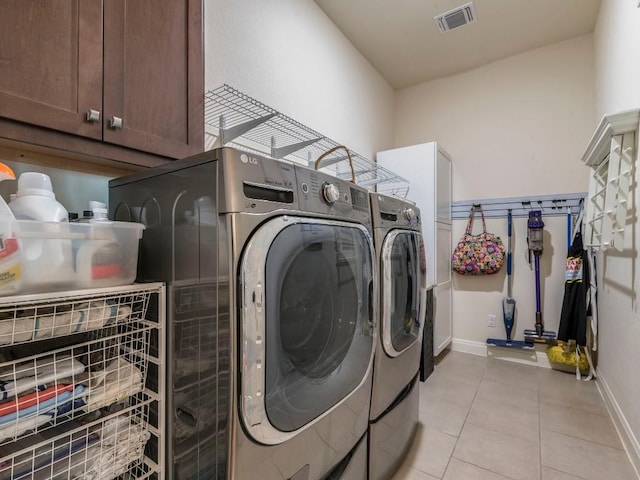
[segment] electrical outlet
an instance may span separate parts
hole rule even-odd
[[[488,326],[491,327],[495,327],[496,325],[496,315],[488,315]]]

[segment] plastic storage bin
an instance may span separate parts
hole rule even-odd
[[[13,232],[6,238],[0,238],[0,247],[9,240],[17,243],[17,251],[11,257],[11,261],[4,264],[0,254],[0,295],[105,287],[130,284],[135,280],[137,269],[138,248],[144,225],[128,222],[73,223],[63,222],[45,222],[24,220],[0,221],[0,232]]]

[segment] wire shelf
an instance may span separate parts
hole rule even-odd
[[[161,309],[165,298],[162,283],[71,292],[1,298],[0,303],[0,479],[80,478],[107,479],[122,476],[126,478],[163,478],[160,467],[164,461],[164,445],[159,439],[164,428],[164,358],[163,310],[152,319],[146,319],[152,297]]]
[[[56,479],[111,479],[123,475],[130,475],[126,478],[142,478],[151,470],[144,462],[145,447],[151,436],[147,427],[149,412],[149,400],[122,411],[117,415],[87,423],[52,437],[3,457],[0,467],[0,479],[31,479],[35,480]],[[21,446],[16,442],[13,449],[17,449]]]
[[[223,86],[205,93],[205,128],[207,149],[222,146],[229,146],[314,168],[316,160],[324,153],[333,148],[339,146],[337,142],[227,85]],[[356,183],[373,191],[405,197],[409,188],[409,181],[357,153],[351,153]],[[344,151],[337,151],[332,155],[325,157],[318,167],[325,172],[344,179],[351,179],[351,171],[348,159]]]
[[[54,297],[26,304],[0,305],[0,346],[11,345],[86,332],[128,323],[144,318],[149,302],[150,292],[141,292],[134,294],[123,294],[118,292],[99,295],[91,295],[71,301]]]

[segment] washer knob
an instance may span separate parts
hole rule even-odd
[[[325,202],[330,205],[334,204],[340,197],[340,194],[338,189],[335,185],[331,183],[325,182],[322,186],[322,197]]]
[[[410,208],[405,208],[402,213],[406,220],[407,220],[411,222],[415,220],[417,215],[414,209]]]

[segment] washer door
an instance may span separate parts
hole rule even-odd
[[[341,222],[289,217],[279,217],[262,226],[249,241],[241,261],[240,274],[242,300],[240,316],[242,369],[241,394],[242,415],[245,427],[255,440],[268,444],[281,443],[328,412],[347,397],[366,379],[372,361],[374,329],[372,302],[373,279],[372,242],[368,231],[360,225]]]
[[[421,309],[422,303],[420,299],[424,284],[425,268],[421,261],[422,235],[416,231],[393,230],[385,238],[382,249],[381,262],[381,284],[382,314],[381,319],[382,339],[385,352],[392,357],[398,356],[420,339],[423,317]]]

